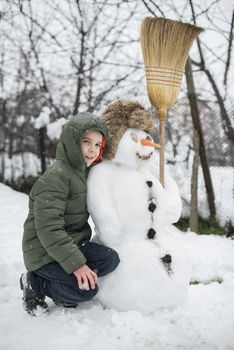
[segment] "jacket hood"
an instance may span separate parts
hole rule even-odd
[[[69,163],[72,168],[78,170],[86,170],[86,164],[84,160],[80,146],[80,140],[83,134],[88,130],[96,130],[101,132],[105,138],[107,143],[109,142],[107,129],[100,119],[92,114],[88,112],[83,112],[73,117],[67,122],[63,128],[58,145],[56,151],[56,159],[64,161]]]

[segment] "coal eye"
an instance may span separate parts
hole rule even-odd
[[[137,142],[138,140],[137,134],[133,133],[131,133],[131,137],[134,142]]]
[[[148,140],[152,141],[152,139],[148,134],[145,139]]]

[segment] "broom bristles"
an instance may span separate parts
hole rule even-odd
[[[145,17],[141,27],[141,43],[146,73],[148,94],[151,102],[159,111],[159,117],[166,119],[167,109],[173,105],[179,93],[183,72],[188,56],[188,54],[194,40],[203,29],[199,27],[178,21],[162,18]]]

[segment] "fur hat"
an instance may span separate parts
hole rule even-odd
[[[107,146],[104,152],[104,158],[109,159],[109,160],[113,159],[117,150],[118,144],[121,138],[125,132],[127,128],[133,128],[145,131],[148,133],[151,133],[153,129],[153,123],[152,119],[150,115],[141,104],[135,101],[125,100],[118,100],[110,105],[104,112],[101,117],[101,119],[108,129],[110,141]]]

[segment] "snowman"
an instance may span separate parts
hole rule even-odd
[[[133,101],[116,101],[103,113],[102,118],[108,129],[110,137],[110,142],[105,156],[106,160],[91,169],[88,179],[88,208],[95,226],[96,240],[114,249],[118,252],[121,261],[117,269],[110,275],[100,278],[98,298],[103,305],[120,311],[137,310],[145,314],[152,312],[162,307],[175,307],[184,301],[189,285],[191,270],[189,258],[180,241],[177,230],[172,224],[179,220],[181,212],[181,200],[177,186],[173,179],[166,172],[164,188],[158,180],[158,144],[155,144],[151,136],[153,125],[151,117],[140,103]]]

